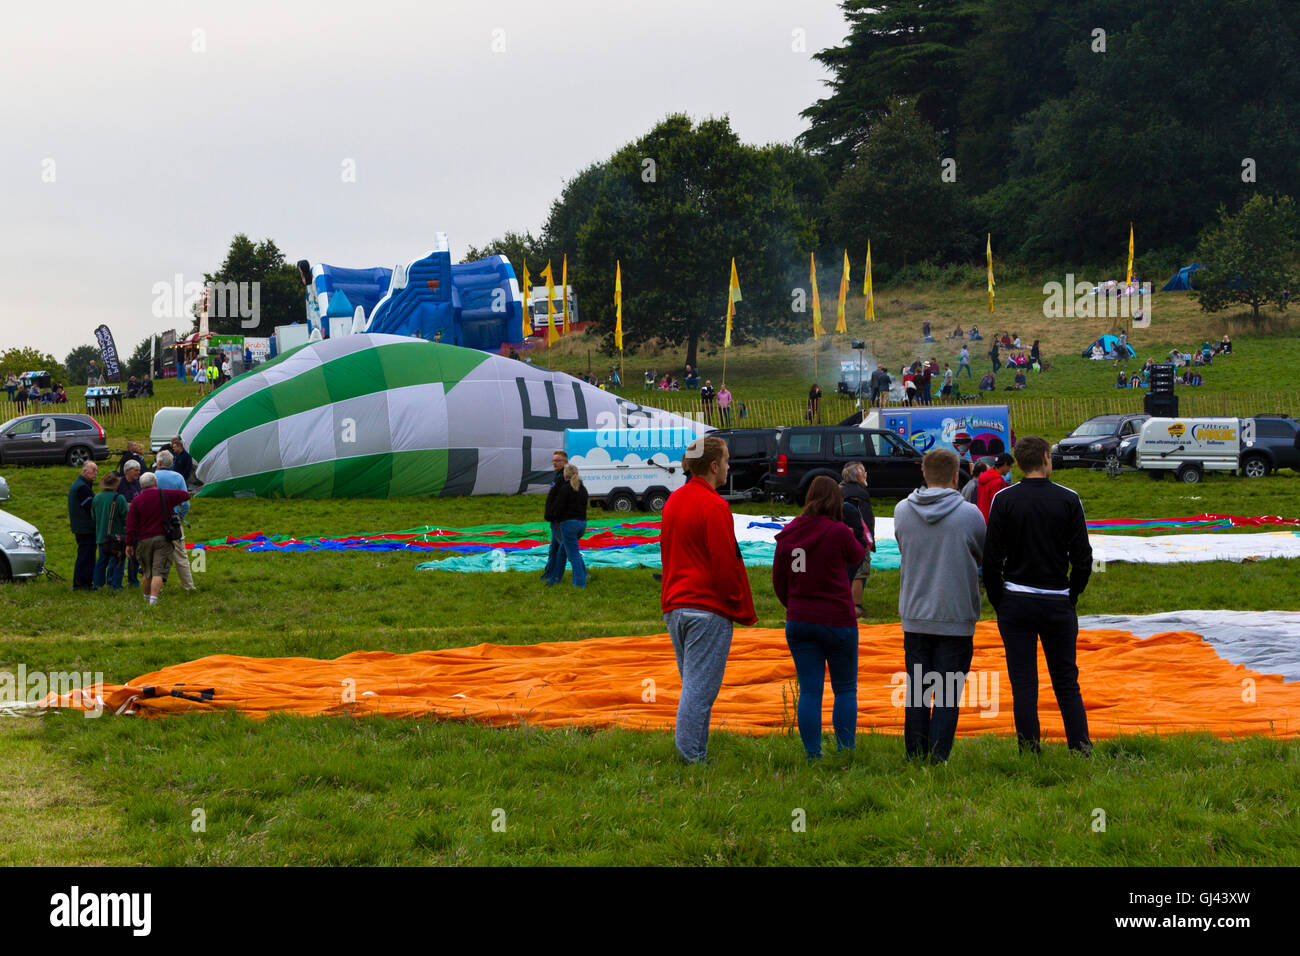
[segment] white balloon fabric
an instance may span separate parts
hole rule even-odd
[[[544,370],[514,359],[404,336],[359,334],[313,342],[285,354],[232,381],[203,399],[182,424],[181,434],[196,461],[202,496],[335,498],[507,494],[546,491],[552,479],[551,452],[564,447],[564,430],[621,427],[686,429],[699,435],[712,429],[681,416],[636,404],[563,373]]]

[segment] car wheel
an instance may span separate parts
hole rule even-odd
[[[1185,464],[1180,466],[1176,473],[1177,479],[1183,483],[1192,484],[1199,483],[1202,478],[1202,470],[1198,465],[1192,464]]]
[[[1242,472],[1243,476],[1251,478],[1257,478],[1266,476],[1269,472],[1269,466],[1267,461],[1262,455],[1249,455],[1244,458],[1242,464]]]
[[[621,513],[629,513],[636,510],[636,504],[635,497],[631,494],[627,492],[617,492],[607,497],[607,506],[610,510]]]
[[[74,446],[67,452],[66,461],[68,465],[79,468],[91,459],[91,450],[85,446]]]
[[[6,555],[0,552],[0,583],[11,582],[13,579],[12,571]]]

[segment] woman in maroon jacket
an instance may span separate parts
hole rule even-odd
[[[842,494],[838,485],[829,476],[819,476],[810,484],[802,514],[777,534],[773,570],[774,591],[787,610],[786,636],[798,677],[800,690],[796,715],[799,732],[809,760],[821,758],[822,703],[826,670],[829,666],[834,702],[831,716],[838,750],[853,749],[856,735],[858,648],[858,635],[849,570],[864,559],[866,551],[842,519]]]

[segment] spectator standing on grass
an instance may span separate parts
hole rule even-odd
[[[186,499],[177,504],[174,510],[180,522],[181,535],[179,540],[171,542],[173,559],[183,590],[194,593],[197,589],[194,583],[186,546],[184,531],[184,520],[190,508],[187,494]],[[155,456],[155,473],[157,486],[161,489],[187,491],[187,487],[184,478],[173,469],[174,459],[171,452],[164,449]]]
[[[865,584],[871,573],[870,554],[876,550],[875,537],[876,522],[872,502],[867,485],[867,472],[863,462],[851,462],[843,467],[840,488],[845,505],[854,508],[862,520],[865,531],[866,556],[853,575],[851,584],[852,600],[859,611],[864,609],[863,596]]]
[[[822,391],[817,383],[814,383],[810,389],[809,393],[808,416],[808,421],[813,422],[820,423],[820,403],[822,395]]]
[[[966,501],[977,506],[978,496],[979,477],[989,469],[989,465],[984,461],[978,461],[973,466],[971,472],[971,478],[961,490],[961,494]]]
[[[716,392],[711,384],[711,380],[706,380],[704,385],[700,390],[700,395],[703,413],[707,424],[713,426],[713,415],[716,398]]]
[[[992,363],[992,369],[995,376],[1000,367],[1000,357],[999,346],[995,339],[990,349],[988,355]]]
[[[98,549],[98,559],[94,568],[92,590],[98,590],[106,585],[116,592],[122,590],[125,526],[129,502],[117,491],[121,480],[116,473],[108,473],[101,481],[101,490],[92,501],[92,512]]]
[[[711,711],[722,683],[734,624],[751,625],[757,622],[749,582],[736,540],[731,510],[715,489],[726,483],[729,453],[723,439],[707,436],[691,441],[681,463],[691,478],[668,497],[661,518],[661,606],[672,643],[682,686],[676,716],[675,741],[678,754],[687,763],[705,762]]]
[[[1000,491],[1009,486],[1008,477],[1012,471],[1013,459],[1011,455],[1004,453],[998,455],[991,466],[979,476],[978,481],[976,502],[982,516],[987,524],[990,509],[994,496]]]
[[[922,365],[920,373],[920,395],[922,404],[927,405],[931,404],[932,398],[931,392],[932,384],[933,370],[928,358]]]
[[[574,587],[585,588],[587,584],[587,574],[579,543],[587,525],[588,492],[581,481],[578,468],[571,464],[565,464],[555,485],[555,508],[562,546],[556,553],[556,561],[550,578],[544,582],[549,585],[558,584],[562,581],[566,565],[566,556],[573,569],[572,582]]]
[[[547,563],[539,580],[546,584],[553,584],[556,577],[555,571],[560,559],[560,550],[563,546],[561,524],[560,487],[563,481],[563,472],[568,463],[568,454],[561,449],[552,453],[552,464],[554,472],[552,483],[548,491],[544,512],[544,520],[549,524],[550,540]]]
[[[7,374],[5,382],[5,388],[7,395],[9,401],[14,401],[16,391],[19,385],[19,381],[15,374],[11,372]]]
[[[944,448],[927,452],[921,463],[926,485],[898,504],[894,513],[894,530],[900,554],[899,612],[903,636],[906,682],[904,717],[905,750],[908,757],[927,757],[936,764],[947,760],[955,737],[961,692],[973,655],[973,637],[980,610],[978,571],[985,548],[985,526],[979,514],[958,492],[959,460],[955,453]]]
[[[170,443],[174,461],[173,468],[185,480],[187,489],[192,479],[193,465],[193,458],[186,449],[183,440],[180,436],[174,436]]]
[[[94,486],[99,467],[92,460],[83,464],[79,474],[70,487],[67,498],[70,527],[77,546],[73,577],[73,590],[92,590],[94,585],[94,572],[96,545],[95,528],[92,506],[95,495]]]
[[[852,750],[855,746],[857,713],[858,634],[850,584],[850,570],[866,558],[866,550],[843,520],[843,499],[839,488],[830,476],[819,476],[810,484],[802,513],[777,534],[772,573],[774,592],[787,610],[786,637],[799,679],[797,725],[808,760],[821,759],[822,705],[825,675],[829,668],[833,695],[832,723],[838,751]]]
[[[117,473],[122,476],[125,476],[128,462],[133,461],[139,462],[140,470],[143,470],[145,461],[142,453],[144,448],[139,442],[133,441],[128,441],[126,450],[120,458]]]
[[[26,384],[20,384],[16,394],[16,401],[19,413],[25,412],[27,407],[30,391]]]
[[[138,557],[143,570],[141,584],[143,595],[149,606],[156,604],[173,562],[173,543],[167,539],[165,527],[168,517],[176,507],[188,501],[190,496],[187,491],[159,488],[155,473],[145,473],[141,478],[141,490],[132,502],[128,511],[126,529],[127,557]]]
[[[983,574],[987,595],[996,612],[1012,688],[1014,719],[1020,750],[1041,750],[1037,705],[1038,685],[1037,652],[1040,640],[1070,748],[1086,755],[1092,753],[1086,714],[1079,687],[1076,654],[1078,627],[1076,605],[1090,577],[1092,558],[1083,506],[1077,493],[1052,482],[1050,448],[1045,440],[1032,435],[1020,440],[1013,454],[1025,477],[996,495],[990,508]]]
[[[143,462],[133,459],[125,462],[125,466],[121,473],[122,477],[118,487],[118,492],[122,495],[129,505],[141,490],[140,479],[143,472]],[[138,559],[134,556],[128,556],[125,560],[128,586],[134,588],[140,585],[139,576],[140,567]]]
[[[941,395],[946,398],[951,397],[953,391],[954,379],[954,375],[948,363],[945,363],[941,391]]]
[[[732,395],[726,386],[724,381],[722,388],[717,395],[717,404],[721,417],[721,426],[724,428],[729,428],[731,424],[730,408],[732,401]]]
[[[916,375],[909,369],[904,369],[903,376],[904,404],[908,406],[912,406],[917,392]]]

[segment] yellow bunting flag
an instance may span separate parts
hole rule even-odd
[[[986,248],[987,260],[987,286],[989,310],[991,314],[994,310],[995,286],[993,270],[993,262],[991,248],[991,232],[988,236]]]
[[[531,292],[531,281],[525,257],[523,261],[522,286],[523,309],[522,322],[522,336],[526,338],[532,335],[532,328],[530,316]]]
[[[734,256],[732,259],[728,295],[728,307],[726,317],[724,348],[730,347],[733,324],[733,320],[735,313],[735,303],[741,301],[741,296]]]
[[[872,274],[870,243],[868,239],[865,272],[864,288],[863,291],[866,299],[865,310],[865,321],[875,321],[873,285]]]
[[[567,272],[567,253],[563,257],[561,290],[563,305],[563,333],[567,335],[571,332],[570,323]]]
[[[614,296],[614,300],[616,311],[616,325],[614,333],[614,344],[621,351],[623,347],[622,306],[621,269],[621,262],[616,259],[616,278]]]
[[[1128,257],[1126,275],[1126,288],[1132,285],[1133,260],[1134,254],[1134,236],[1132,222],[1130,225],[1130,233],[1128,249]]]
[[[817,338],[825,332],[822,326],[820,303],[815,270],[815,254],[810,254],[810,280],[813,310],[813,338]]]
[[[554,283],[552,266],[549,260],[547,266],[542,274],[547,280],[547,304],[548,334],[547,339],[548,347],[558,341],[559,337],[556,326],[556,314],[554,300]]]
[[[845,310],[846,302],[850,279],[850,263],[846,249],[844,255],[843,269],[839,293],[837,311],[837,323],[835,329],[836,333],[847,333]]]

